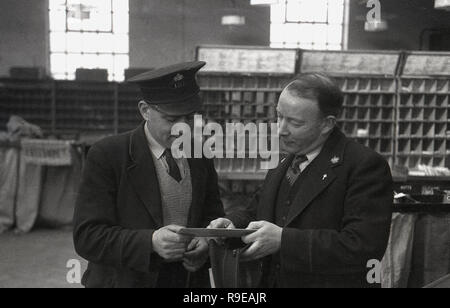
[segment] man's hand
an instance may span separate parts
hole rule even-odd
[[[230,220],[226,218],[219,218],[215,220],[210,222],[209,226],[206,228],[222,228],[231,229],[235,229],[235,227],[231,220]]]
[[[182,260],[183,255],[186,251],[187,245],[192,238],[176,233],[183,227],[174,225],[170,225],[155,231],[152,238],[153,250],[164,259],[171,262],[178,261]]]
[[[219,218],[211,222],[207,228],[210,229],[215,229],[219,228],[226,229],[235,229],[235,227],[231,220],[230,220],[226,218]],[[207,240],[212,239],[216,241],[216,242],[220,244],[224,244],[225,238],[210,238]]]
[[[195,272],[199,270],[206,262],[208,258],[208,250],[209,246],[205,238],[194,238],[188,245],[187,251],[184,255],[183,260],[183,265],[187,271],[191,272]]]
[[[249,235],[242,237],[243,242],[247,244],[252,243],[250,247],[244,251],[242,255],[243,261],[247,261],[259,259],[275,253],[279,251],[281,247],[282,228],[274,224],[270,223],[266,221],[251,222],[246,229],[257,230],[257,231]]]

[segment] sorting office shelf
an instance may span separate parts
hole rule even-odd
[[[114,133],[114,84],[110,83],[67,81],[58,81],[55,85],[55,107],[56,131],[69,132],[73,131],[80,132],[102,131],[110,133]]]
[[[415,52],[407,55],[403,72],[399,82],[398,125],[398,131],[397,154],[399,163],[408,167],[413,168],[419,164],[442,167],[450,167],[450,106],[449,102],[450,92],[450,58],[448,54]]]
[[[204,114],[206,118],[223,124],[230,120],[245,120],[271,122],[276,118],[276,105],[282,89],[288,83],[292,76],[288,75],[233,75],[224,73],[223,75],[209,73],[211,74],[200,74],[198,80],[201,90],[204,103]]]
[[[215,159],[215,165],[216,169],[220,178],[224,180],[259,180],[265,177],[267,171],[260,168],[260,159],[228,159],[224,158],[222,159]]]
[[[450,53],[418,53],[348,51],[298,51],[299,57],[297,72],[323,71],[335,78],[344,93],[344,109],[338,120],[339,125],[348,136],[382,154],[392,164],[398,164],[413,168],[420,164],[432,166],[450,167]],[[138,89],[132,85],[123,83],[106,83],[71,81],[24,81],[8,79],[0,79],[0,129],[4,129],[10,115],[18,115],[43,128],[46,133],[94,131],[107,134],[127,131],[136,127],[142,120],[137,107],[140,94]],[[224,72],[201,72],[198,77],[204,104],[204,114],[207,122],[214,121],[224,125],[235,122],[271,123],[276,121],[276,105],[282,89],[292,78],[294,74],[252,73],[232,73]],[[243,176],[252,179],[263,174],[258,167],[258,160],[249,158],[241,160],[223,160],[217,162],[219,173],[227,178],[234,177],[242,181]]]
[[[414,167],[418,164],[422,164],[441,167],[450,166],[450,161],[448,157],[450,154],[450,106],[449,101],[450,91],[448,88],[450,78],[417,77],[402,77],[399,93],[398,118],[398,139],[399,139],[397,151],[400,163],[404,164],[409,167]],[[412,158],[407,157],[415,155]]]
[[[26,81],[6,79],[1,79],[0,82],[0,130],[6,130],[6,125],[11,115],[16,115],[21,117],[29,122],[37,125],[46,130],[50,130],[52,125],[52,105],[51,107],[52,88],[51,83],[44,81]]]
[[[376,151],[385,157],[391,165],[394,163],[394,148],[396,93],[396,81],[394,77],[348,76],[334,76],[344,94],[344,108],[338,122],[340,126],[347,136],[354,139],[358,142]]]
[[[231,123],[240,122],[246,124],[251,122],[256,123],[273,123],[277,121],[276,112],[276,106],[280,94],[282,90],[292,78],[292,75],[250,74],[230,74],[225,73],[203,73],[199,74],[198,79],[204,104],[204,116],[207,121],[212,121],[221,124],[224,130],[227,123]],[[236,180],[252,180],[264,178],[266,172],[260,168],[260,159],[252,159],[248,157],[244,159],[216,159],[216,168],[221,178]]]
[[[118,132],[122,133],[123,132],[129,131],[135,128],[142,122],[142,118],[140,114],[138,109],[138,105],[139,99],[141,95],[138,88],[133,85],[124,83],[117,85],[118,97]]]

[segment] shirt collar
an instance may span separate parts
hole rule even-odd
[[[153,155],[158,159],[160,159],[163,155],[165,151],[165,148],[157,142],[151,134],[148,128],[148,122],[146,122],[144,126],[144,129],[148,144]]]
[[[323,145],[322,145],[317,148],[306,154],[304,155],[307,157],[307,161],[305,161],[301,164],[309,163],[308,164],[312,162],[320,153],[323,147]]]
[[[312,162],[320,153],[323,147],[324,146],[320,146],[320,147],[307,154],[306,155],[307,159],[308,157],[308,162]]]

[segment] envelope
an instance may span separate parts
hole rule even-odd
[[[243,236],[248,235],[256,231],[257,230],[237,229],[228,229],[218,228],[214,229],[214,228],[210,229],[202,228],[183,228],[178,231],[178,235],[179,234],[196,237],[210,237],[233,238],[239,238]]]

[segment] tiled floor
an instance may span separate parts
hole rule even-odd
[[[65,230],[38,230],[24,235],[16,235],[11,232],[0,235],[0,288],[68,288],[81,287],[81,285],[68,283],[67,278],[69,271],[75,267],[67,268],[68,261],[72,259],[80,260],[82,274],[86,268],[86,262],[76,255],[73,246],[71,231]],[[68,276],[77,279],[77,274]],[[70,274],[75,273],[71,270]]]

